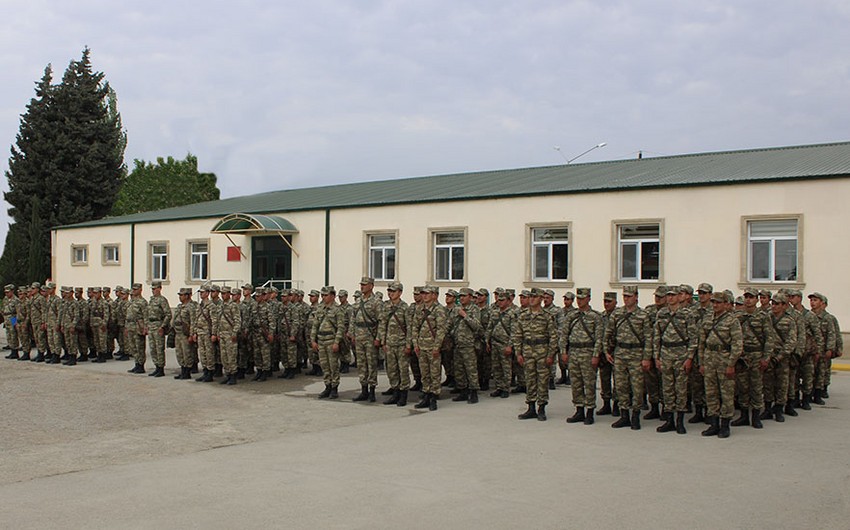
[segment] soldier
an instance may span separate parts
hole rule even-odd
[[[69,366],[77,365],[78,341],[76,337],[78,331],[80,316],[80,310],[79,306],[73,298],[74,294],[73,288],[69,286],[62,286],[61,290],[62,294],[62,302],[59,308],[59,314],[60,330],[62,334],[66,350],[66,357],[62,364]]]
[[[832,359],[842,355],[843,345],[840,329],[837,319],[827,311],[828,300],[825,295],[817,292],[808,295],[812,312],[818,317],[824,339],[824,353],[815,362],[815,378],[812,402],[819,405],[825,405],[826,389],[829,382],[829,377]]]
[[[317,397],[321,399],[337,399],[340,380],[339,352],[344,332],[344,317],[343,310],[335,303],[336,291],[334,286],[323,286],[320,292],[323,301],[316,309],[311,330],[311,345],[321,365],[325,390]]]
[[[563,330],[563,325],[567,318],[568,317],[577,310],[573,305],[575,298],[575,293],[568,291],[563,296],[563,306],[556,315],[556,321],[560,334]],[[561,371],[561,378],[556,381],[556,384],[560,384],[568,386],[571,385],[571,381],[567,364],[565,364],[561,361],[561,357],[560,355],[558,360]],[[559,343],[560,351],[563,351],[563,344]],[[558,340],[563,342],[563,336]]]
[[[194,357],[191,348],[191,344],[194,340],[192,333],[192,323],[196,317],[198,305],[192,298],[192,288],[185,287],[178,290],[179,303],[175,308],[172,320],[172,324],[175,330],[175,351],[178,363],[180,366],[180,373],[174,376],[175,379],[182,380],[187,380],[191,379],[191,369],[194,362]]]
[[[805,410],[811,410],[810,401],[812,397],[814,386],[814,360],[820,358],[825,353],[825,343],[820,320],[813,312],[805,308],[802,304],[802,291],[794,290],[789,298],[789,303],[799,315],[799,320],[803,325],[798,328],[798,351],[800,356],[799,365],[796,372],[790,374],[791,379],[789,383],[789,400],[793,398],[793,404]]]
[[[37,350],[37,356],[32,360],[35,362],[44,362],[48,349],[47,308],[47,289],[41,286],[37,282],[31,286],[31,296],[30,319]]]
[[[525,373],[525,367],[519,363],[518,358],[520,352],[514,347],[514,354],[512,360],[512,386],[515,379],[516,387],[510,392],[513,394],[525,394],[527,391]],[[519,306],[513,306],[515,291],[512,289],[506,289],[506,293],[510,298],[513,309],[517,313],[517,317],[528,308],[530,294],[530,290],[521,290],[519,298]]]
[[[116,331],[118,346],[118,350],[116,359],[120,361],[125,361],[130,359],[129,350],[125,325],[126,323],[126,313],[129,302],[127,289],[120,285],[115,287],[116,299],[114,308],[115,308]]]
[[[344,332],[342,341],[340,344],[340,373],[349,373],[349,368],[351,361],[351,343]],[[337,295],[338,296],[339,304],[344,316],[344,329],[348,330],[350,325],[351,317],[354,310],[352,305],[348,301],[348,291],[344,289],[340,289]]]
[[[477,336],[475,348],[477,360],[477,366],[479,377],[479,386],[482,391],[489,390],[489,382],[492,368],[491,363],[491,357],[487,349],[485,342],[486,331],[489,327],[489,321],[491,309],[488,303],[489,291],[483,287],[474,292],[474,301],[479,310],[481,325],[481,331]]]
[[[769,312],[771,309],[771,305],[772,295],[771,291],[762,289],[758,292],[759,299],[759,304],[758,309],[762,311]]]
[[[714,315],[711,321],[705,319],[700,325],[699,355],[703,362],[700,369],[704,377],[708,415],[710,426],[701,433],[704,437],[717,435],[720,439],[730,437],[730,424],[734,411],[735,387],[735,366],[743,351],[743,336],[740,323],[731,310],[732,301],[725,292],[713,293],[711,300],[714,307]]]
[[[301,321],[301,328],[299,340],[303,342],[308,346],[310,345],[310,335],[314,321],[314,315],[319,303],[320,291],[315,289],[310,291],[308,295],[310,304],[303,303],[300,305],[301,309],[300,317]],[[311,363],[311,370],[308,375],[318,376],[323,374],[322,373],[317,353],[309,346],[305,354]]]
[[[768,352],[773,351],[773,345],[769,343],[773,335],[768,332],[770,323],[768,314],[757,309],[758,291],[752,287],[744,289],[743,300],[743,309],[736,314],[742,327],[743,341],[743,353],[736,366],[736,384],[741,413],[739,418],[731,422],[731,426],[744,426],[752,424],[754,428],[760,429],[763,427],[760,417],[764,408],[763,379],[762,373],[768,366]]]
[[[125,321],[125,332],[130,352],[133,356],[135,361],[135,366],[127,372],[140,374],[145,372],[144,366],[146,361],[146,350],[145,346],[147,330],[145,326],[145,318],[147,310],[147,302],[142,295],[142,289],[143,287],[141,283],[133,283],[131,287],[130,299],[127,305]]]
[[[778,293],[772,297],[769,333],[773,335],[770,343],[774,346],[765,360],[768,366],[764,368],[763,379],[763,385],[765,405],[765,411],[761,416],[761,420],[772,419],[778,422],[785,422],[783,413],[787,400],[787,393],[789,378],[789,359],[796,350],[797,338],[797,327],[793,317],[787,313],[788,301],[785,293]]]
[[[46,294],[48,302],[48,317],[47,321],[48,331],[48,336],[50,355],[50,359],[45,361],[45,364],[60,364],[60,353],[63,343],[63,337],[61,331],[60,310],[63,302],[61,298],[55,295],[56,288],[55,283],[50,282],[46,284],[47,290]]]
[[[108,308],[109,316],[107,323],[106,349],[104,353],[105,360],[113,359],[113,353],[115,350],[115,344],[117,337],[117,326],[115,310],[115,301],[111,296],[111,288],[107,286],[103,286],[101,289],[101,296]]]
[[[162,287],[161,281],[151,282],[152,294],[147,304],[145,313],[146,327],[145,335],[149,337],[150,354],[156,368],[149,376],[158,377],[164,376],[165,356],[165,339],[170,330],[172,316],[170,307],[166,299],[161,295]]]
[[[422,391],[422,376],[419,364],[419,360],[417,356],[413,354],[413,337],[414,331],[412,327],[416,317],[416,313],[421,310],[423,303],[423,291],[424,287],[420,286],[414,286],[413,291],[413,296],[414,304],[409,304],[406,317],[410,327],[408,331],[408,336],[409,346],[411,353],[409,357],[409,365],[414,378],[414,384],[409,391]]]
[[[664,415],[665,423],[657,428],[657,432],[670,432],[675,431],[680,434],[686,434],[684,417],[687,407],[688,377],[693,367],[693,362],[698,346],[698,332],[696,320],[692,314],[680,306],[680,298],[676,288],[671,288],[666,293],[666,307],[657,311],[653,332],[653,356],[663,381],[664,406],[665,410]],[[676,421],[673,420],[674,410],[676,414]]]
[[[218,334],[223,372],[226,377],[220,384],[235,385],[237,381],[237,344],[242,324],[240,306],[233,302],[231,296],[235,293],[242,294],[238,288],[224,288],[221,293],[222,301],[220,308],[220,317],[218,327]]]
[[[93,298],[90,303],[90,321],[92,332],[92,344],[96,354],[96,358],[94,362],[101,363],[105,363],[107,359],[106,355],[107,345],[108,322],[110,319],[110,308],[108,302],[102,298],[102,291],[100,287],[95,287],[92,291]]]
[[[375,401],[374,391],[377,384],[378,360],[378,354],[377,350],[380,345],[378,338],[378,320],[381,306],[377,296],[373,296],[374,280],[370,277],[362,277],[360,283],[361,298],[355,307],[351,321],[349,333],[355,339],[359,381],[361,386],[361,393],[352,400],[357,401]]]
[[[643,375],[650,367],[652,329],[648,315],[637,305],[638,293],[636,286],[625,286],[623,290],[624,306],[616,309],[611,313],[606,329],[604,344],[607,359],[614,367],[614,380],[621,410],[620,419],[611,425],[615,428],[630,426],[632,430],[640,430],[640,412],[643,389]],[[631,409],[631,419],[628,415]]]
[[[512,308],[509,298],[504,291],[497,291],[496,298],[497,310],[491,313],[490,324],[487,331],[486,338],[487,348],[492,357],[493,377],[495,389],[490,393],[490,397],[508,398],[510,394],[511,368],[513,353],[512,338],[514,322],[517,314]]]
[[[644,380],[645,392],[648,397],[650,412],[643,417],[644,420],[661,418],[659,411],[659,404],[662,400],[662,377],[660,369],[657,364],[654,351],[650,370],[644,374]],[[659,312],[663,309],[667,307],[667,297],[671,290],[676,293],[676,288],[669,289],[665,286],[658,286],[654,293],[654,303],[645,308],[650,320],[650,325],[654,328]],[[671,415],[673,411],[667,410]]]
[[[411,350],[409,333],[411,325],[407,303],[401,300],[403,285],[399,282],[391,282],[387,288],[388,300],[382,304],[378,329],[378,337],[385,353],[387,374],[394,394],[382,404],[389,405],[406,406],[410,387],[409,360]]]
[[[481,332],[480,312],[478,306],[472,303],[473,290],[465,287],[460,289],[459,293],[460,303],[455,309],[456,321],[454,332],[455,355],[453,364],[458,395],[452,401],[466,401],[470,404],[478,403],[479,382],[477,356],[475,349],[475,345]]]
[[[199,290],[201,301],[197,309],[196,315],[192,323],[192,333],[193,339],[198,345],[198,352],[203,370],[203,375],[195,380],[198,382],[210,382],[214,381],[215,365],[215,357],[213,345],[218,339],[221,307],[210,298],[211,286],[207,285],[202,285]]]
[[[566,423],[575,423],[582,422],[586,425],[592,425],[594,421],[594,413],[596,401],[596,373],[602,351],[602,342],[604,334],[604,323],[601,315],[590,308],[591,288],[579,288],[576,293],[578,309],[566,316],[561,329],[561,356],[563,364],[568,366],[570,372],[575,379],[571,384],[573,405],[577,408],[575,414],[567,419]]]
[[[441,360],[447,379],[441,384],[452,389],[451,393],[455,394],[460,393],[460,389],[457,389],[457,381],[455,375],[454,363],[455,351],[455,334],[459,318],[457,314],[457,301],[458,293],[453,289],[448,289],[445,294],[445,306],[448,316],[448,328],[444,342],[441,348]]]
[[[253,284],[246,283],[241,286],[242,292],[242,301],[240,305],[242,325],[240,329],[239,351],[237,374],[237,379],[244,379],[246,374],[253,374],[253,329],[254,313],[256,310],[256,302],[252,296],[254,289]]]
[[[540,421],[546,421],[546,406],[548,402],[549,379],[558,347],[558,333],[554,319],[551,315],[543,310],[541,305],[543,292],[538,288],[533,288],[529,293],[527,310],[520,312],[513,329],[512,343],[519,365],[524,367],[525,377],[527,411],[517,416],[521,419],[536,418]]]
[[[419,364],[422,374],[424,397],[414,408],[428,408],[432,411],[437,410],[437,403],[441,388],[441,370],[440,347],[443,342],[447,329],[447,313],[444,307],[437,303],[438,293],[438,288],[433,286],[426,286],[423,290],[423,306],[416,316],[413,326],[413,336],[414,350],[419,360]]]
[[[543,299],[542,308],[547,312],[555,319],[556,327],[560,334],[561,314],[561,310],[553,303],[555,295],[554,291],[550,289],[543,290]],[[557,376],[557,370],[560,363],[560,355],[556,355],[556,359],[551,368],[551,375],[549,379],[549,390],[556,390],[556,384],[555,380]]]
[[[32,324],[30,321],[30,295],[33,289],[37,291],[40,286],[37,281],[29,290],[25,289],[21,289],[18,293],[18,302],[15,306],[15,326],[18,337],[18,343],[21,350],[21,354],[20,361],[30,361],[30,350],[32,350]]]
[[[20,345],[18,335],[17,317],[19,301],[17,297],[16,288],[14,284],[7,284],[4,288],[5,297],[2,308],[3,312],[7,344],[11,350],[10,354],[5,357],[7,359],[19,359],[19,351]],[[30,359],[27,352],[25,361]]]
[[[620,411],[617,398],[613,392],[612,378],[613,376],[613,363],[608,361],[606,346],[603,338],[603,354],[600,358],[598,371],[599,375],[600,395],[603,405],[596,413],[599,416],[612,414],[616,416],[620,416]],[[603,292],[603,305],[604,309],[601,315],[606,329],[610,320],[610,316],[617,307],[617,292]],[[613,400],[613,411],[611,406],[612,398]]]
[[[688,410],[690,413],[692,403],[695,414],[687,422],[693,424],[707,422],[706,412],[706,402],[704,378],[699,369],[701,365],[701,360],[698,354],[694,359],[694,364],[689,376],[688,389],[689,387],[689,405]],[[698,285],[697,291],[699,303],[691,309],[699,329],[704,320],[713,320],[714,310],[711,298],[714,292],[713,285],[703,282]]]
[[[75,287],[74,292],[75,302],[78,306],[79,316],[76,335],[78,344],[77,349],[79,353],[78,362],[88,362],[89,341],[88,339],[90,323],[90,309],[88,303],[83,297],[83,287]]]

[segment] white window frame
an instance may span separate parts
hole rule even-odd
[[[364,276],[369,276],[374,278],[376,282],[390,282],[395,281],[398,277],[398,235],[397,231],[368,231],[364,233],[365,258],[364,261]],[[392,244],[375,244],[373,239],[377,237],[393,237]],[[380,254],[380,274],[375,274],[373,257],[376,252]],[[392,256],[392,270],[389,274],[388,256],[391,250]]]
[[[527,265],[526,270],[526,284],[554,284],[564,287],[572,281],[572,247],[571,243],[572,231],[571,222],[553,222],[551,223],[536,223],[526,225],[527,249],[526,261]],[[552,278],[554,253],[552,248],[556,245],[566,245],[566,276],[562,278]],[[566,230],[566,239],[535,240],[536,231],[549,229]],[[546,248],[547,256],[547,276],[536,276],[536,261],[537,253],[541,248]]]
[[[148,243],[148,275],[149,281],[168,281],[170,272],[169,243],[166,241],[153,241]],[[156,259],[160,261],[159,267],[160,273],[162,270],[162,264],[164,260],[165,274],[156,275],[155,273],[157,268],[155,264]],[[164,247],[165,253],[156,252],[156,247]]]
[[[801,214],[791,214],[787,215],[751,216],[742,216],[742,244],[743,250],[742,261],[743,269],[742,280],[748,284],[770,284],[797,285],[803,283],[802,268],[802,230],[803,226]],[[795,253],[796,273],[793,279],[776,279],[776,241],[796,241]],[[796,225],[796,234],[792,236],[752,236],[752,224],[771,222],[787,222],[792,220]],[[753,278],[752,273],[753,258],[752,247],[752,242],[768,243],[768,276],[764,278]]]
[[[88,244],[71,244],[71,262],[72,266],[88,266]]]
[[[187,282],[198,283],[208,282],[211,278],[210,269],[210,239],[203,239],[201,240],[191,240],[187,241]],[[195,263],[196,259],[205,260],[206,271],[206,275],[196,275]],[[206,251],[196,250],[194,245],[206,245]]]
[[[612,237],[613,249],[612,256],[614,261],[612,268],[612,284],[616,285],[631,284],[653,284],[664,283],[664,219],[650,219],[618,220],[612,221]],[[644,243],[658,243],[658,278],[643,278],[643,247]],[[633,238],[623,239],[622,234],[623,228],[648,225],[658,225],[658,237]],[[628,245],[634,245],[636,249],[636,277],[623,277],[623,248]]]
[[[468,244],[468,231],[466,227],[448,227],[444,228],[433,228],[429,229],[429,274],[431,282],[437,284],[443,284],[455,286],[462,286],[468,284],[467,278],[469,274],[468,265],[468,257],[469,253]],[[453,250],[459,248],[463,250],[462,264],[462,277],[458,278],[453,276],[452,269],[455,262],[453,260]],[[438,277],[438,258],[442,251],[447,251],[449,260],[448,265],[449,277],[445,278]],[[437,240],[439,236],[448,234],[458,234],[462,236],[462,243],[444,243],[438,244]]]
[[[102,261],[102,265],[107,266],[113,266],[120,265],[120,259],[121,253],[120,248],[120,244],[116,243],[109,243],[107,244],[103,244],[101,253]],[[114,251],[114,256],[110,256],[110,251]]]

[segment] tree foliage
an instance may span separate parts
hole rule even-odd
[[[111,210],[126,171],[123,161],[126,138],[117,109],[117,98],[101,72],[93,71],[90,59],[90,49],[84,48],[80,60],[71,61],[59,84],[53,84],[52,67],[48,65],[21,120],[20,129],[12,149],[6,174],[10,190],[3,195],[11,207],[8,211],[13,220],[0,263],[0,275],[6,279],[22,278],[15,283],[37,280],[43,281],[50,271],[50,230],[57,226],[102,218]],[[40,222],[40,227],[31,228],[34,219]],[[30,258],[41,262],[29,264]]]
[[[217,179],[214,173],[199,173],[198,168],[198,159],[193,155],[188,153],[184,160],[176,160],[172,157],[158,158],[155,164],[134,159],[134,167],[123,183],[112,211],[112,215],[124,215],[220,199],[220,191],[217,187]]]

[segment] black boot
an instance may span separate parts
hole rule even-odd
[[[798,416],[798,414],[795,409],[791,402],[787,402],[784,408],[784,413],[789,416],[794,417]]]
[[[38,363],[45,362],[45,357],[44,352],[39,351],[35,359],[34,358],[34,362]]]
[[[730,435],[730,418],[722,418],[720,421],[720,426],[718,434],[718,438],[728,438]]]
[[[80,353],[76,360],[78,361],[76,362],[88,362],[89,359],[87,355],[88,354]]]
[[[584,422],[585,425],[592,425],[594,422],[594,408],[590,407],[586,409],[586,410]]]
[[[229,384],[231,377],[229,374],[218,383],[221,385],[225,385]]]
[[[822,391],[821,394],[821,398],[824,399],[829,399],[828,386],[827,384]]]
[[[783,406],[778,404],[773,406],[773,419],[777,422],[784,422],[785,418],[783,414]]]
[[[344,361],[340,363],[340,373],[346,374],[350,372],[349,363]]]
[[[410,391],[416,392],[422,390],[422,383],[421,379],[416,379],[415,382],[414,386],[410,388]]]
[[[629,427],[631,424],[628,410],[620,410],[620,418],[611,425],[612,428],[618,428]]]
[[[386,396],[390,396],[394,395],[397,390],[392,387],[389,387],[388,389],[382,392],[381,391],[381,395]]]
[[[375,387],[370,385],[368,393],[368,401],[372,403],[376,401],[375,391]]]
[[[502,396],[501,395],[502,390],[497,389],[495,390],[489,394],[489,396],[494,398]]]
[[[417,409],[422,409],[430,407],[429,406],[430,398],[430,394],[426,392],[420,401],[420,402],[413,406]]]
[[[428,407],[430,411],[436,411],[438,408],[438,402],[437,404],[438,399],[437,395],[432,393],[430,396],[429,405],[429,407]]]
[[[686,412],[676,412],[676,430],[677,434],[686,434],[687,432],[685,426],[685,421],[684,417]]]
[[[475,404],[479,402],[479,400],[477,390],[473,389],[469,391],[469,396],[467,400],[468,405],[469,404]]]
[[[5,355],[5,359],[15,360],[20,358],[19,357],[18,350],[14,349],[12,349],[10,353],[6,356]]]
[[[596,412],[597,415],[610,415],[612,412],[610,404],[610,400],[604,398],[603,402],[603,406],[597,411]]]
[[[708,417],[710,423],[710,427],[700,433],[703,436],[717,436],[720,430],[719,427],[719,418],[715,416]]]
[[[659,410],[659,403],[651,403],[650,406],[650,410],[643,418],[644,420],[657,419],[661,417]]]
[[[132,373],[139,374],[145,373],[144,367],[143,365],[139,363],[135,363],[134,367],[132,369],[128,370],[128,373]]]
[[[548,385],[549,390],[555,390],[556,388],[555,382],[553,378],[550,377]]]
[[[245,369],[241,368],[237,368],[236,376],[235,374],[236,379],[245,379]]]
[[[69,356],[68,360],[62,362],[63,365],[70,366],[75,366],[77,363],[76,357],[72,356]],[[139,373],[144,373],[143,371],[141,372],[136,372]]]
[[[223,368],[222,364],[215,364],[214,366],[213,377],[221,377],[223,374],[222,370]]]
[[[751,421],[752,427],[758,429],[762,429],[763,425],[760,417],[761,415],[758,410],[754,409],[753,408],[751,416]]]
[[[731,426],[750,426],[750,416],[748,408],[742,407],[741,412],[739,418],[731,422]]]
[[[815,389],[813,393],[813,398],[812,396],[811,402],[818,405],[824,405],[826,404],[822,397],[822,390],[818,389]]]
[[[467,389],[459,389],[456,396],[451,400],[454,402],[458,402],[465,401],[467,400],[469,396],[468,391]]]
[[[620,416],[621,412],[618,401],[617,400],[613,400],[613,402],[611,412],[612,416]]]
[[[204,382],[204,381],[207,377],[209,374],[209,370],[205,368],[203,370],[203,375],[202,375],[194,380],[197,382]]]
[[[364,401],[368,400],[369,394],[368,389],[368,385],[361,385],[361,393],[351,400],[355,402]]]
[[[574,414],[566,419],[566,423],[577,423],[584,422],[585,418],[586,418],[585,411],[584,407],[576,407],[576,410]]]
[[[338,399],[339,395],[338,394],[338,387],[332,385],[330,394],[328,399]]]
[[[398,400],[395,404],[399,407],[403,407],[407,405],[408,394],[408,390],[401,390],[403,391],[399,391],[399,396]]]
[[[807,411],[811,410],[811,394],[803,394],[803,395],[801,399],[801,403],[800,408]]]
[[[282,371],[280,375],[277,376],[278,379],[287,379],[289,378],[289,374],[290,370],[288,367]]]
[[[318,399],[324,399],[329,398],[331,393],[331,389],[330,385],[325,385],[325,387],[323,391],[318,395]]]
[[[545,408],[546,408],[546,403],[541,403],[538,408],[537,415],[537,416],[538,421],[546,421],[547,419]]]
[[[29,350],[22,355],[20,356],[19,360],[22,361],[32,361]]]
[[[271,378],[271,370],[264,370],[266,369],[261,370],[257,369],[258,373],[259,377],[258,376],[257,382],[263,382],[267,381],[270,376]]]
[[[227,385],[232,386],[237,384],[237,380],[236,375],[234,372],[233,374],[229,374],[226,383]]]
[[[106,363],[107,359],[106,358],[106,354],[104,353],[98,353],[96,356],[95,360],[92,362],[99,363]]]
[[[641,411],[637,410],[632,412],[631,421],[631,429],[634,430],[640,430],[641,427],[640,422],[640,412]]]
[[[706,416],[704,416],[704,407],[700,406],[695,406],[695,412],[694,416],[689,419],[687,423],[693,424],[700,423],[706,420]]]
[[[527,391],[526,387],[522,385],[519,385],[509,392],[512,394],[523,394],[527,392]]]
[[[657,432],[662,433],[671,432],[676,430],[676,426],[673,419],[673,412],[667,412],[664,414],[665,418],[665,423],[660,426],[656,429]]]
[[[61,363],[59,354],[53,354],[53,364],[59,364]]]
[[[400,398],[400,394],[401,392],[397,389],[390,389],[392,390],[391,395],[392,393],[391,397],[386,400],[385,399],[382,403],[385,405],[390,405],[397,404]]]
[[[765,409],[760,415],[760,420],[769,420],[774,419],[772,411],[773,409],[773,402],[765,402]]]
[[[527,408],[526,412],[518,415],[518,419],[522,420],[529,419],[537,418],[536,403],[532,402],[527,404]]]
[[[154,372],[148,375],[154,377],[156,378],[165,376],[164,370],[164,366],[156,366]]]
[[[569,371],[568,370],[565,379],[565,383],[563,383],[567,386],[571,386],[571,379],[569,373]]]
[[[186,368],[181,366],[180,373],[172,377],[176,380],[180,380],[184,379],[184,375],[186,374]]]

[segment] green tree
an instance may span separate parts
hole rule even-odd
[[[188,153],[185,160],[176,160],[170,156],[166,158],[159,157],[155,164],[134,159],[134,167],[122,185],[111,214],[116,216],[173,207],[220,199],[220,194],[215,173],[199,173],[197,157]]]
[[[126,171],[123,161],[126,138],[117,109],[117,98],[101,72],[93,71],[90,59],[90,50],[85,48],[79,61],[71,61],[59,84],[52,84],[52,67],[48,65],[41,80],[36,84],[36,93],[21,118],[20,129],[12,149],[6,174],[10,190],[3,195],[11,207],[8,211],[14,222],[10,227],[9,238],[14,233],[15,245],[6,244],[0,263],[0,276],[10,279],[26,275],[25,281],[43,280],[50,272],[50,231],[53,227],[101,218],[111,210]],[[35,208],[42,227],[37,230],[30,230]],[[41,264],[29,264],[30,258],[40,260]],[[25,249],[21,258],[20,243]],[[7,256],[7,252],[15,252],[16,256]],[[41,274],[33,278],[29,274]],[[30,252],[32,246],[39,247]]]

